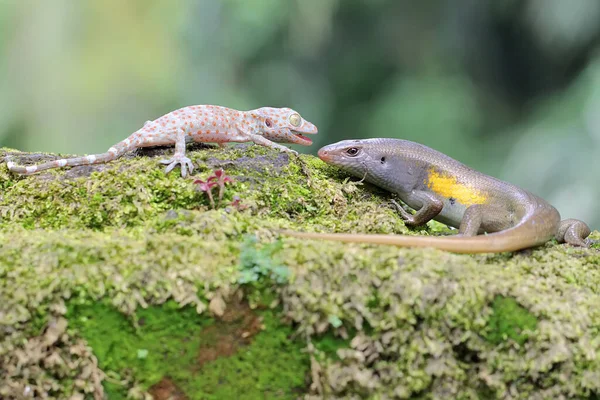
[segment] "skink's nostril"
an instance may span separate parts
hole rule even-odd
[[[318,152],[318,157],[323,160],[326,160],[328,155],[328,152],[326,150],[320,149]]]

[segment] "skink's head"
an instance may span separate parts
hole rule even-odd
[[[373,139],[364,139],[362,140],[346,140],[325,146],[318,151],[319,158],[329,164],[334,165],[356,176],[363,177],[367,170],[373,170],[373,165],[386,163],[386,154],[382,153],[383,148],[376,143]]]
[[[411,143],[397,139],[388,139],[372,138],[374,139],[346,140],[325,146],[318,151],[319,158],[325,162],[340,168],[354,176],[395,192],[406,190],[414,185],[416,178],[413,174],[414,166],[409,162],[404,154],[406,143]]]
[[[312,140],[302,134],[315,134],[319,131],[316,126],[302,118],[299,113],[289,108],[280,108],[264,107],[252,111],[249,113],[252,117],[252,122],[255,126],[256,130],[266,138],[274,142],[291,143],[303,145],[307,146],[312,144]]]

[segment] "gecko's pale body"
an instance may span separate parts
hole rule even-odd
[[[169,172],[177,165],[181,165],[181,174],[185,177],[188,171],[192,173],[194,168],[190,159],[185,156],[186,142],[192,141],[206,143],[249,142],[289,152],[295,152],[276,142],[309,145],[313,142],[302,134],[317,134],[316,126],[305,120],[295,111],[289,108],[279,108],[265,107],[248,111],[240,111],[220,106],[208,105],[196,105],[182,108],[169,113],[153,121],[147,121],[142,128],[132,134],[127,138],[111,147],[105,153],[65,159],[61,159],[37,165],[27,166],[19,166],[11,161],[7,162],[8,169],[14,172],[27,175],[53,168],[104,163],[111,161],[136,148],[163,145],[175,145],[175,152],[172,158],[160,162],[167,165],[165,172]]]

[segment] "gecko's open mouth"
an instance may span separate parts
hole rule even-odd
[[[292,131],[292,132],[301,142],[309,144],[312,144],[312,140],[311,139],[296,131]]]
[[[306,121],[305,120],[302,124],[295,129],[288,128],[290,133],[295,137],[295,143],[298,144],[307,146],[312,144],[312,140],[305,135],[317,134],[318,130],[316,126]]]

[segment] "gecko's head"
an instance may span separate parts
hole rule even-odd
[[[303,145],[307,146],[312,144],[312,140],[303,134],[315,134],[319,131],[316,126],[302,118],[299,113],[289,108],[280,108],[264,107],[254,110],[253,114],[258,123],[258,131],[266,138],[274,142],[291,143]]]

